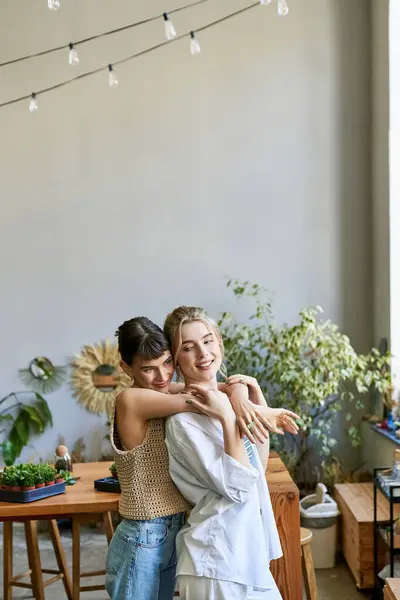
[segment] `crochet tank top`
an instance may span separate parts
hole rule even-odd
[[[119,504],[119,512],[123,518],[135,520],[148,520],[159,517],[167,516],[190,510],[191,506],[182,496],[170,478],[168,452],[165,443],[165,419],[149,419],[146,435],[142,443],[129,450],[125,450],[119,437],[115,421],[115,400],[112,409],[110,439],[115,457],[115,461],[121,489],[121,494]]]

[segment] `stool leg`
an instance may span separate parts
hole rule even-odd
[[[3,525],[3,549],[4,565],[3,576],[4,596],[4,600],[12,600],[12,586],[10,585],[13,575],[13,522],[6,521]]]
[[[103,522],[108,543],[109,545],[110,543],[114,533],[114,529],[113,527],[111,514],[110,512],[107,512],[103,513]]]
[[[58,567],[60,571],[63,575],[63,579],[62,579],[68,600],[72,600],[72,586],[64,551],[62,544],[58,527],[56,520],[49,520],[48,523],[49,531],[51,538]]]
[[[73,600],[79,600],[80,596],[80,524],[78,515],[74,515],[72,518],[72,563],[73,595]]]
[[[303,577],[306,593],[307,600],[318,600],[317,587],[316,583],[315,574],[311,549],[311,544],[309,543],[303,545],[301,549],[302,551],[302,565]]]
[[[27,521],[24,523],[25,527],[25,532],[28,556],[29,567],[31,571],[31,581],[35,600],[45,600],[40,556],[39,551],[37,532],[37,521]]]

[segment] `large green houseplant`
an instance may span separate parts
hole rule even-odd
[[[0,444],[0,449],[2,453],[3,462],[8,466],[13,464],[20,455],[22,450],[28,443],[32,434],[38,434],[43,433],[48,426],[52,426],[52,415],[46,400],[38,392],[24,391],[19,392],[13,392],[0,399],[0,435],[3,440]],[[26,404],[21,401],[21,396],[26,396],[35,398],[33,402]]]
[[[271,304],[268,293],[261,285],[231,279],[228,284],[237,298],[250,297],[254,303],[255,308],[248,322],[238,322],[231,313],[223,313],[219,322],[224,340],[229,371],[247,374],[256,377],[271,405],[290,409],[300,415],[300,431],[298,436],[275,436],[274,444],[282,456],[299,486],[305,489],[314,486],[317,480],[324,478],[324,468],[334,456],[334,450],[337,440],[332,431],[338,412],[345,411],[346,430],[352,444],[359,444],[359,434],[351,407],[362,409],[361,395],[375,388],[385,396],[391,392],[390,354],[382,355],[374,348],[366,355],[357,354],[348,337],[340,332],[337,326],[330,321],[322,318],[321,307],[299,311],[299,322],[294,325],[277,325],[273,322]]]

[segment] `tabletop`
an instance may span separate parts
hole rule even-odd
[[[95,462],[93,463],[77,463],[73,465],[73,475],[80,478],[74,485],[66,487],[66,493],[46,498],[29,503],[0,502],[0,521],[13,519],[34,518],[46,518],[64,515],[99,513],[110,511],[118,511],[119,494],[111,492],[100,492],[94,489],[94,480],[109,476],[109,467],[112,462]]]
[[[66,493],[29,503],[22,503],[0,502],[0,521],[5,520],[24,518],[46,518],[50,516],[97,513],[112,511],[118,511],[119,494],[111,492],[100,492],[94,489],[93,480],[108,476],[111,462],[96,462],[92,463],[77,463],[73,465],[73,475],[80,478],[75,485],[66,487]],[[268,464],[267,479],[271,496],[277,493],[296,493],[297,489],[286,468],[279,457],[272,452]]]

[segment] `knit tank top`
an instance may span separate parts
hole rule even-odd
[[[112,409],[110,439],[115,457],[115,461],[121,489],[121,494],[119,504],[119,511],[122,517],[133,520],[149,520],[155,518],[167,516],[190,510],[191,506],[182,496],[170,478],[168,452],[165,443],[165,419],[152,419],[148,421],[148,428],[143,442],[130,450],[125,450],[119,437],[115,421],[115,401]]]

